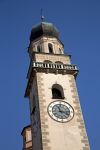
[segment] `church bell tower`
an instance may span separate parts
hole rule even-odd
[[[75,80],[77,76],[78,72],[77,66],[71,63],[71,56],[64,54],[64,46],[60,39],[58,29],[51,23],[45,22],[41,22],[41,23],[33,27],[31,33],[30,38],[30,42],[28,50],[29,55],[30,59],[30,64],[27,76],[28,81],[25,93],[25,97],[29,98],[30,111],[30,115],[31,125],[25,126],[22,132],[23,140],[23,150],[90,150],[89,144],[87,136],[81,108]]]

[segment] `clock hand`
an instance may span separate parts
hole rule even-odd
[[[57,107],[59,110],[60,112],[60,107],[59,106]]]
[[[58,108],[60,112],[64,112],[61,107],[61,104],[59,104]]]
[[[68,115],[69,115],[69,111],[64,110],[60,109],[60,112],[65,114]]]
[[[67,115],[69,113],[66,113],[67,111],[61,109],[61,103],[59,107],[58,105],[59,112],[63,113]]]
[[[63,113],[61,112],[63,112],[60,107],[62,106],[58,106],[59,112]]]

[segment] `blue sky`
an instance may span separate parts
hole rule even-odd
[[[36,0],[0,0],[0,73],[0,110],[0,145],[1,149],[6,150],[6,149],[11,150],[15,149],[17,150],[22,149],[22,138],[20,134],[23,127],[30,123],[29,114],[29,104],[28,100],[24,98],[24,94],[26,86],[27,81],[26,76],[28,69],[29,63],[29,59],[27,51],[27,48],[29,44],[29,36],[33,25],[34,25],[40,22],[40,12],[41,8],[43,8],[46,21],[54,23],[60,31],[61,39],[64,44],[65,48],[65,52],[72,55],[72,63],[77,65],[80,70],[79,75],[77,79],[77,83],[81,104],[86,125],[91,148],[91,150],[100,150],[99,142],[100,143],[100,105],[100,56],[100,0]]]

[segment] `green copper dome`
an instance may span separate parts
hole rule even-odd
[[[32,41],[39,37],[45,35],[43,36],[55,37],[59,39],[59,32],[57,28],[51,23],[43,22],[41,22],[41,23],[33,27],[31,33],[30,37],[30,41]]]

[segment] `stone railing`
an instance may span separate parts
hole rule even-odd
[[[33,62],[32,67],[35,68],[43,68],[52,69],[56,69],[60,70],[58,69],[64,70],[62,69],[71,70],[78,70],[76,66],[76,65],[62,64],[58,63],[60,64],[56,63],[47,63],[37,62]]]

